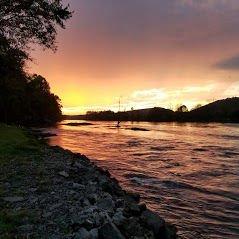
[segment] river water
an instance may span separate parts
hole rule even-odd
[[[50,139],[50,145],[58,145],[70,150],[84,154],[99,165],[108,169],[113,176],[117,178],[125,189],[140,193],[144,202],[161,216],[178,227],[181,238],[194,239],[206,238],[221,239],[239,239],[239,125],[233,124],[170,123],[141,123],[122,122],[120,128],[115,128],[115,122],[92,122],[92,125],[70,126],[63,125],[64,121],[56,128],[45,129],[58,135]],[[131,127],[138,127],[149,131],[133,131]]]

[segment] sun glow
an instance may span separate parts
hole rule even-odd
[[[62,100],[64,114],[80,114],[90,110],[118,110],[118,98],[122,96],[122,110],[126,110],[153,107],[163,107],[173,109],[180,104],[185,104],[188,108],[192,108],[197,104],[204,104],[215,100],[238,95],[239,61],[237,54],[239,33],[238,28],[239,20],[233,12],[239,8],[238,0],[210,0],[201,1],[191,0],[169,1],[134,1],[134,5],[129,1],[113,1],[114,4],[104,4],[85,0],[83,1],[71,1],[72,7],[75,12],[66,29],[58,34],[59,49],[55,54],[48,52],[36,51],[34,57],[38,63],[32,66],[32,72],[37,72],[45,77],[49,82],[53,90]],[[77,9],[82,9],[81,13]]]

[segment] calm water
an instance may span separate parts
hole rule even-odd
[[[67,126],[61,125],[57,128],[47,129],[59,135],[50,140],[51,145],[58,145],[76,152],[83,153],[99,165],[108,169],[120,182],[123,187],[140,193],[144,202],[152,209],[171,222],[177,225],[182,238],[213,238],[234,239],[239,238],[239,125],[231,124],[194,124],[160,123],[156,124],[150,123],[123,123],[120,129],[115,128],[115,122],[93,122],[92,126]],[[147,129],[150,131],[132,131],[130,127],[138,127]]]

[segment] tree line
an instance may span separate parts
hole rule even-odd
[[[234,97],[215,101],[203,106],[199,105],[195,106],[192,110],[188,110],[187,106],[181,105],[177,107],[176,111],[171,110],[158,107],[150,108],[146,109],[134,110],[121,112],[105,111],[88,111],[85,115],[73,116],[65,116],[65,119],[83,120],[116,121],[137,121],[160,122],[228,122],[239,123],[239,97]]]
[[[61,119],[61,105],[59,97],[52,93],[49,85],[47,81],[43,76],[35,74],[28,74],[25,69],[26,63],[31,60],[30,53],[34,45],[38,44],[44,48],[56,51],[57,48],[55,43],[57,32],[56,30],[58,26],[65,28],[64,22],[73,15],[68,6],[63,6],[63,1],[57,0],[0,0],[0,122],[27,125],[53,124]]]

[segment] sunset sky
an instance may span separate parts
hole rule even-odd
[[[33,54],[34,61],[30,64],[29,71],[43,75],[49,81],[52,91],[62,99],[63,109],[64,114],[76,114],[83,113],[89,110],[102,110],[107,109],[118,110],[118,101],[121,96],[122,110],[128,110],[132,107],[136,109],[157,106],[174,109],[177,104],[185,104],[190,108],[199,103],[204,104],[213,100],[234,96],[239,96],[239,0],[233,0],[81,0],[65,0],[70,4],[74,14],[72,19],[68,21],[66,30],[60,30],[57,39],[59,50],[55,53],[37,48]]]

